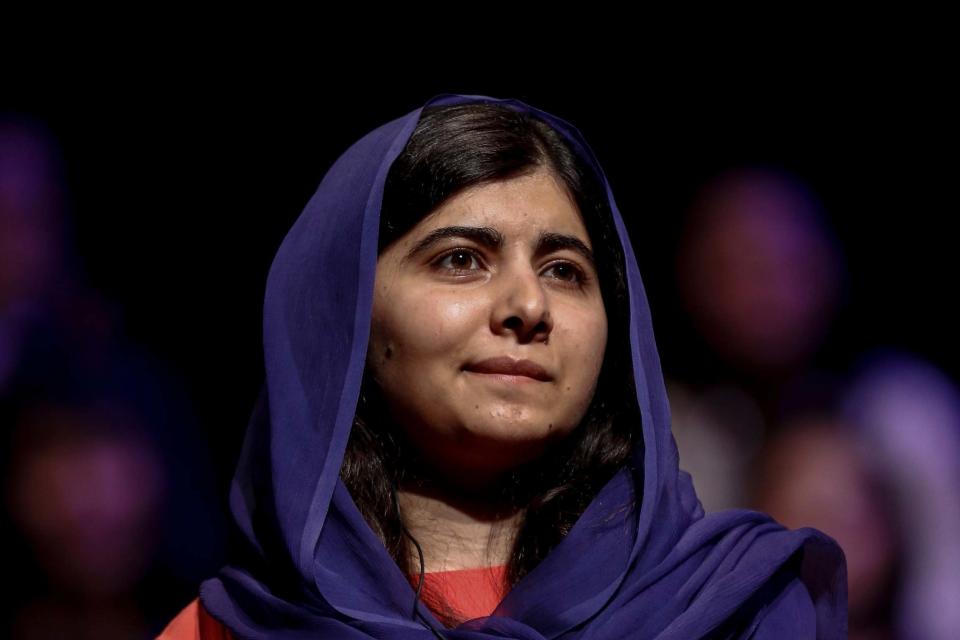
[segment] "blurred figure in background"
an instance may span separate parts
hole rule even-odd
[[[803,407],[832,406],[837,374],[812,368],[813,361],[844,297],[846,276],[839,244],[828,227],[820,205],[803,183],[785,171],[768,168],[742,168],[723,173],[701,190],[684,225],[677,253],[677,285],[686,313],[702,343],[703,352],[696,357],[698,369],[689,371],[689,379],[667,381],[682,466],[693,474],[706,511],[745,506],[748,476],[769,431],[784,418]]]
[[[4,570],[13,584],[33,585],[4,600],[1,636],[23,633],[30,637],[67,637],[57,629],[56,620],[74,618],[70,638],[89,628],[94,637],[139,637],[130,630],[139,628],[145,637],[153,637],[204,577],[221,565],[225,526],[207,444],[183,389],[162,363],[124,337],[121,309],[86,283],[82,264],[73,244],[73,224],[64,167],[56,139],[43,123],[29,116],[0,113],[0,454],[7,506],[0,521],[0,536],[19,541]],[[133,531],[157,534],[123,544],[117,540]],[[142,609],[137,613],[126,608],[135,600]],[[72,522],[70,531],[53,531]],[[113,409],[88,412],[90,406]]]
[[[69,306],[74,293],[67,277],[73,270],[66,246],[67,226],[63,168],[55,143],[50,133],[37,121],[0,115],[0,392],[10,387],[19,367],[29,366],[25,355],[30,331],[58,307]],[[89,312],[73,318],[78,324],[97,321],[92,317],[102,310],[85,307]]]
[[[678,288],[703,350],[687,378],[666,381],[682,468],[690,472],[707,512],[731,507],[759,508],[791,527],[813,526],[835,537],[848,554],[850,638],[911,638],[935,640],[960,637],[960,502],[960,403],[955,385],[933,366],[909,354],[880,349],[864,355],[854,367],[849,361],[825,368],[826,339],[848,293],[847,277],[840,246],[817,199],[800,179],[782,170],[756,167],[728,171],[706,185],[695,200],[677,251]]]
[[[772,516],[786,526],[793,528],[808,526],[821,527],[845,549],[848,576],[849,636],[852,640],[890,640],[894,639],[892,614],[898,594],[902,542],[888,491],[878,470],[871,467],[871,454],[850,430],[850,426],[831,416],[809,415],[791,420],[769,442],[756,472],[752,505],[769,511]]]
[[[820,205],[806,186],[787,172],[770,168],[736,169],[720,176],[706,187],[687,222],[687,232],[678,255],[679,279],[687,309],[710,346],[735,368],[755,375],[785,378],[809,361],[829,329],[842,292],[844,276],[840,246],[830,231]]]
[[[930,363],[902,351],[885,348],[866,353],[856,364],[842,407],[842,416],[853,426],[875,472],[882,477],[903,535],[903,557],[902,596],[896,614],[896,624],[905,638],[944,639],[960,637],[960,520],[960,391],[954,381]]]
[[[14,424],[8,477],[5,481],[5,505],[23,545],[35,561],[37,570],[19,585],[17,597],[20,603],[11,625],[10,638],[147,638],[151,632],[136,592],[143,584],[158,549],[167,479],[157,448],[133,416],[120,414],[118,407],[80,408],[61,406],[38,406],[27,408]]]

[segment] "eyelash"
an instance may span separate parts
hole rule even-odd
[[[447,272],[457,274],[469,273],[472,269],[464,269],[438,266],[449,257],[462,253],[473,257],[478,263],[482,262],[478,253],[471,249],[464,247],[458,247],[446,252],[437,258],[433,263],[435,267]],[[571,280],[566,280],[562,278],[556,278],[562,282],[567,283],[567,286],[582,288],[589,282],[589,278],[584,271],[571,262],[565,261],[552,263],[549,267],[565,266],[571,268],[575,279]]]

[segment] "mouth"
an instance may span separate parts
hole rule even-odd
[[[523,386],[541,383],[544,382],[527,376],[503,374],[474,372],[467,370],[466,372],[486,380],[498,383],[503,383],[511,385],[516,385]]]
[[[544,367],[530,360],[516,360],[503,355],[498,357],[490,358],[465,366],[464,370],[473,373],[491,377],[501,381],[516,384],[532,382],[548,382],[554,379]]]

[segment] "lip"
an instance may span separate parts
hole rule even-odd
[[[527,378],[540,381],[547,382],[553,379],[544,367],[530,360],[523,359],[517,360],[504,355],[499,357],[489,358],[466,366],[465,370],[476,373],[497,374],[505,378]]]

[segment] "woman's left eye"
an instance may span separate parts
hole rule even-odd
[[[571,263],[567,262],[559,262],[550,266],[549,270],[558,270],[559,274],[558,279],[581,285],[585,283],[586,277],[584,273],[577,267]]]

